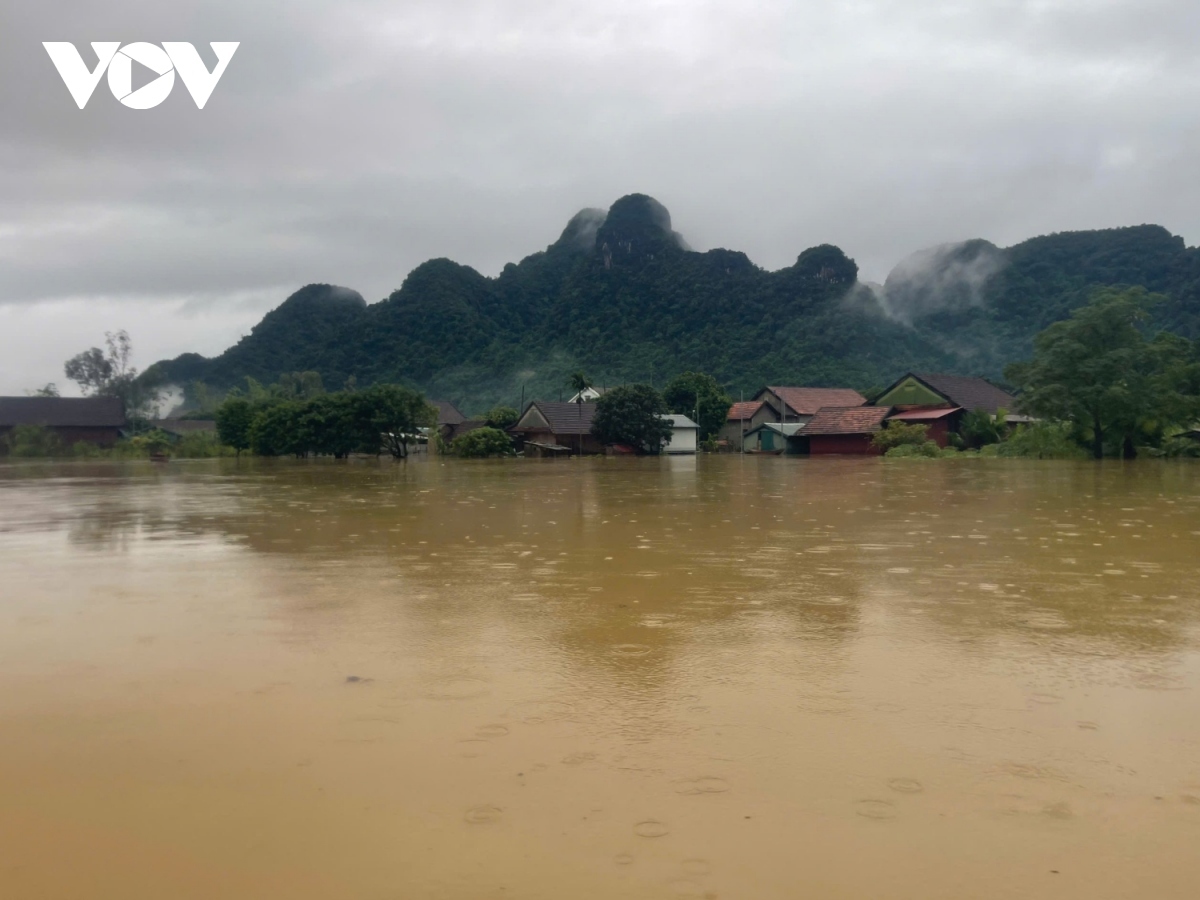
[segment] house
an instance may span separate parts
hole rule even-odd
[[[590,431],[597,404],[544,401],[531,401],[510,431],[524,442],[528,453],[531,446],[537,455],[549,455],[561,453],[582,454],[604,454],[604,447]]]
[[[788,423],[764,422],[746,433],[744,437],[744,452],[753,453],[777,453],[799,454],[807,451],[807,440],[800,435],[806,427],[804,423],[792,422]]]
[[[467,417],[450,401],[442,400],[429,400],[429,404],[437,409],[437,417],[435,429],[444,441],[451,441],[455,435],[455,429],[467,421]]]
[[[879,455],[882,451],[871,443],[873,436],[883,428],[883,423],[892,411],[891,407],[879,406],[856,406],[852,407],[826,407],[818,411],[803,427],[803,433],[808,439],[810,455],[844,454],[863,455]]]
[[[742,439],[744,434],[768,421],[776,421],[777,417],[774,410],[761,400],[753,400],[734,403],[727,414],[726,422],[717,435],[717,440],[725,442],[731,450],[742,451]]]
[[[666,454],[696,454],[698,450],[698,439],[699,425],[687,416],[682,414],[665,414],[660,417],[670,421],[673,429],[672,437],[663,445],[662,452]]]
[[[897,411],[891,418],[909,423],[927,425],[929,438],[943,447],[947,446],[950,434],[958,431],[963,415],[968,411],[984,412],[994,418],[1001,409],[1011,413],[1016,409],[1016,397],[980,377],[937,374],[908,373],[883,392],[876,401],[877,405],[895,407]],[[1013,416],[1011,421],[1029,421],[1027,417]]]
[[[769,386],[760,390],[753,399],[762,402],[773,414],[773,421],[783,423],[809,421],[820,409],[828,407],[852,407],[865,405],[868,400],[855,390],[846,388],[776,387]]]
[[[571,397],[567,402],[575,403],[579,402],[582,395],[582,402],[595,402],[608,391],[609,388],[589,386]]]
[[[4,452],[4,438],[16,426],[35,425],[44,427],[55,433],[63,444],[68,447],[78,442],[88,442],[104,447],[112,447],[120,439],[121,431],[128,425],[123,403],[120,399],[107,397],[73,398],[51,397],[0,397],[0,452]]]

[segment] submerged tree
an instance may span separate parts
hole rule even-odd
[[[673,428],[670,422],[661,416],[668,411],[663,396],[648,384],[634,384],[611,389],[599,398],[591,430],[603,444],[615,443],[626,444],[640,452],[659,453],[666,442],[672,437]]]
[[[160,392],[155,385],[149,384],[145,378],[139,377],[138,371],[132,364],[132,343],[127,331],[105,332],[105,350],[93,347],[67,360],[64,366],[66,376],[77,383],[86,396],[107,396],[122,399],[128,416],[135,419],[150,417],[160,397]]]
[[[217,410],[215,418],[218,436],[222,444],[233,448],[239,458],[241,452],[251,447],[251,429],[255,416],[255,406],[247,399],[240,396],[234,396],[226,399]]]
[[[1137,440],[1153,440],[1172,426],[1191,423],[1200,411],[1198,368],[1194,346],[1181,336],[1162,333],[1148,340],[1143,332],[1150,306],[1160,299],[1141,288],[1108,288],[1095,291],[1089,304],[1074,310],[1069,318],[1051,325],[1036,337],[1033,360],[1009,366],[1005,375],[1024,390],[1020,402],[1022,410],[1040,418],[1071,423],[1078,435],[1089,440],[1093,458],[1102,458],[1107,444],[1127,458],[1135,457]]]
[[[700,429],[700,440],[707,440],[715,436],[725,425],[732,400],[713,376],[695,372],[685,372],[674,377],[664,388],[663,397],[670,411],[694,418]]]

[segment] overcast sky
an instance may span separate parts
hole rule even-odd
[[[0,8],[0,394],[63,380],[62,360],[120,327],[131,332],[139,366],[188,350],[219,353],[294,289],[314,280],[342,284],[381,300],[422,260],[445,255],[490,274],[553,241],[574,212],[637,191],[659,198],[692,248],[731,247],[769,269],[789,265],[808,245],[837,243],[876,281],[907,253],[938,243],[982,236],[1003,245],[1052,231],[1158,222],[1194,244],[1200,237],[1200,4],[1193,0],[742,0],[720,3],[703,0],[286,0],[14,2]],[[40,42],[73,40],[91,67],[90,41],[192,41],[212,66],[211,40],[242,43],[204,110],[198,110],[181,83],[158,108],[136,112],[117,103],[103,80],[85,110],[78,110]]]

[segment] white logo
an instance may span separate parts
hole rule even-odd
[[[150,109],[162,103],[172,91],[177,72],[199,109],[203,109],[241,42],[209,42],[217,58],[217,65],[210,73],[191,42],[163,42],[161,46],[144,42],[136,42],[121,46],[120,42],[92,42],[91,46],[99,59],[95,69],[90,71],[75,46],[69,42],[43,42],[44,46],[78,107],[83,110],[106,70],[110,90],[123,105],[135,109]],[[135,62],[155,73],[157,77],[137,89],[133,89],[133,66]]]

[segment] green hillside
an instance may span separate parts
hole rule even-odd
[[[369,306],[354,290],[311,284],[292,295],[234,347],[210,360],[191,353],[153,367],[154,376],[183,385],[198,380],[218,389],[243,383],[245,376],[272,382],[281,372],[317,370],[330,388],[353,376],[361,386],[379,381],[406,383],[475,411],[525,396],[558,397],[569,372],[583,368],[598,385],[644,380],[660,383],[682,370],[712,372],[735,397],[769,383],[880,387],[909,367],[998,376],[1005,364],[1027,354],[1033,334],[1083,301],[1091,284],[1143,284],[1172,298],[1158,313],[1162,322],[1195,338],[1200,327],[1200,257],[1180,239],[1155,226],[1046,236],[1003,250],[981,240],[928,251],[899,264],[881,291],[858,283],[856,264],[836,247],[825,245],[804,251],[792,266],[771,273],[753,264],[744,253],[723,249],[693,253],[672,229],[668,211],[650,197],[630,194],[607,211],[585,210],[572,219],[556,243],[489,278],[445,258],[418,265],[390,297]]]

